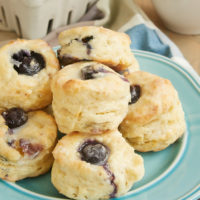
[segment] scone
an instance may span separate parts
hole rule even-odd
[[[49,115],[42,111],[37,111],[26,113],[20,108],[12,108],[1,113],[0,118],[0,178],[10,181],[15,181],[23,179],[27,177],[32,177],[37,176],[44,173],[48,171],[52,165],[53,159],[52,151],[55,145],[56,138],[57,134],[57,128],[54,119]]]
[[[180,100],[179,100],[177,92],[169,80],[154,75],[147,72],[138,71],[131,74],[127,76],[128,79],[131,85],[131,89],[130,90],[132,95],[128,113],[126,117],[123,121],[120,126],[120,131],[123,135],[130,143],[135,149],[142,152],[151,151],[158,151],[164,149],[174,142],[183,135],[186,127],[184,118],[184,114]]]
[[[136,70],[135,65],[131,65],[127,68],[126,69],[117,71],[117,72],[125,77],[134,72],[137,71],[139,71],[139,64],[136,65],[138,65],[138,69]]]
[[[128,111],[128,103],[130,100],[130,84],[125,78],[108,67],[102,64],[94,62],[79,62],[70,65],[59,71],[54,77],[52,83],[53,100],[52,105],[53,111],[59,130],[64,133],[67,134],[74,131],[78,131],[88,133],[92,133],[96,134],[106,132],[106,131],[116,129],[125,117]]]
[[[72,199],[85,200],[90,200],[107,199],[121,196],[129,190],[135,182],[140,180],[144,174],[143,160],[141,156],[135,153],[133,148],[129,145],[117,130],[108,133],[96,135],[89,135],[78,133],[72,133],[64,137],[59,141],[54,150],[53,153],[55,161],[53,165],[51,177],[52,182],[59,192]]]
[[[74,28],[61,32],[58,38],[61,48],[58,52],[58,57],[60,62],[63,66],[74,63],[80,61],[94,61],[102,63],[112,68],[117,71],[124,70],[130,66],[134,66],[135,71],[139,69],[139,66],[136,59],[131,51],[130,46],[131,41],[129,37],[124,33],[116,32],[102,27],[90,26],[86,26],[84,27],[78,27]]]
[[[24,40],[18,39],[7,44],[0,49],[0,86],[1,90],[0,95],[0,110],[8,109],[14,107],[20,107],[27,111],[39,109],[44,107],[51,103],[52,99],[52,94],[50,88],[50,81],[52,77],[59,69],[59,64],[55,54],[51,48],[45,41],[39,40]]]

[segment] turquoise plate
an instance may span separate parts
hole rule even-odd
[[[144,157],[145,171],[145,176],[141,181],[135,184],[131,190],[125,195],[115,200],[164,200],[195,200],[200,198],[200,80],[197,74],[188,71],[165,57],[155,54],[143,51],[133,51],[140,64],[141,69],[171,80],[178,92],[185,112],[185,116],[187,124],[187,130],[182,138],[165,150],[159,152],[139,153]],[[50,173],[37,177],[23,180],[16,183],[11,183],[0,180],[0,199],[12,200],[51,199],[67,199],[58,193],[51,183],[50,178]]]

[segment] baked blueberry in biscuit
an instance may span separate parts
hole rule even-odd
[[[46,172],[49,170],[53,162],[52,151],[54,147],[56,139],[57,131],[56,125],[53,118],[49,115],[42,111],[37,111],[25,113],[21,108],[12,108],[1,113],[0,118],[0,178],[10,181],[15,181],[23,179],[28,177],[32,177],[37,176]]]
[[[84,46],[85,45],[87,49],[87,54],[90,55],[92,47],[90,43],[89,42],[95,38],[91,35],[92,36],[87,36],[81,39],[81,40]]]
[[[0,48],[0,86],[1,90],[0,97],[0,110],[6,110],[15,107],[20,107],[26,111],[30,111],[40,109],[45,107],[51,103],[52,99],[52,94],[50,88],[50,82],[54,74],[60,69],[58,61],[55,54],[49,45],[45,41],[41,40],[27,40],[17,39]]]
[[[81,75],[83,80],[93,79],[102,77],[106,74],[104,73],[112,73],[112,71],[106,70],[102,65],[98,66],[92,65],[88,65],[81,69]]]
[[[121,196],[127,192],[131,188],[134,183],[142,178],[144,174],[143,158],[136,154],[133,149],[125,140],[117,130],[106,133],[95,135],[79,133],[77,132],[72,133],[65,136],[59,141],[54,150],[53,153],[55,160],[52,170],[51,178],[53,185],[57,188],[59,192],[70,198],[80,200],[92,200],[107,199]]]
[[[12,55],[12,59],[14,64],[14,68],[19,74],[23,74],[31,76],[38,73],[41,70],[45,67],[45,61],[42,55],[36,52],[28,50],[20,50],[19,52],[15,53]]]
[[[12,108],[10,109],[5,111],[1,114],[5,120],[7,126],[12,129],[12,128],[16,128],[24,124],[25,124],[28,119],[28,115],[27,114],[23,109],[19,108]]]
[[[131,85],[130,88],[131,98],[131,102],[128,104],[132,104],[137,102],[140,97],[141,93],[141,90],[139,85]]]
[[[107,161],[109,155],[109,151],[108,148],[101,143],[97,141],[93,140],[87,140],[89,141],[85,141],[79,148],[78,151],[81,155],[81,159],[92,164],[99,165],[105,165]]]

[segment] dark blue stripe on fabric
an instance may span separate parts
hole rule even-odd
[[[134,49],[143,50],[152,52],[157,53],[164,56],[171,57],[172,57],[172,54],[169,46],[165,44],[163,44],[156,32],[155,30],[149,28],[145,25],[143,24],[139,24],[128,30],[126,32],[130,37],[132,42],[131,44],[131,48]]]

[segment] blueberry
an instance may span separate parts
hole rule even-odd
[[[8,110],[3,112],[2,115],[6,122],[6,124],[9,128],[13,129],[11,128],[16,128],[21,126],[26,123],[27,119],[28,121],[28,116],[26,112],[23,109],[19,108],[12,108]]]
[[[110,180],[110,184],[113,186],[113,190],[111,194],[110,192],[110,198],[115,198],[118,188],[115,182],[115,176],[111,171],[109,168],[109,167],[106,163],[103,167],[108,175]]]
[[[141,89],[139,85],[134,85],[130,86],[131,100],[132,101],[128,104],[132,104],[137,102],[141,95]]]
[[[91,40],[95,38],[92,36],[87,36],[81,39],[83,40],[80,40],[84,43],[87,43]]]
[[[87,43],[86,46],[87,50],[87,54],[90,55],[91,54],[92,46],[91,45]]]
[[[13,139],[12,139],[8,141],[7,142],[7,143],[10,147],[15,148],[16,148],[16,144],[14,143],[17,142]]]
[[[45,61],[42,55],[36,52],[27,50],[21,50],[18,52],[13,54],[12,57],[14,64],[14,69],[20,74],[24,74],[30,76],[36,74],[45,67]]]
[[[87,66],[81,69],[81,73],[82,77],[84,80],[92,79],[96,78],[94,76],[95,73],[98,73],[98,71],[94,69],[95,68],[91,65],[90,65],[88,66]]]
[[[24,57],[30,57],[30,52],[26,50],[20,50],[19,52],[12,55],[12,57],[13,59],[18,61],[21,62],[22,62]]]
[[[20,139],[19,141],[19,145],[23,153],[29,155],[30,157],[31,155],[33,159],[34,158],[43,150],[43,146],[39,144],[34,144],[30,143],[30,141],[26,139]]]
[[[91,53],[92,47],[90,43],[89,45],[90,40],[93,40],[95,38],[92,36],[87,36],[81,39],[81,40],[86,47],[87,49],[87,53],[88,55]]]
[[[93,65],[88,65],[81,69],[81,73],[82,79],[84,79],[85,80],[98,78],[103,76],[103,73],[113,73],[107,70],[102,67],[97,67]]]
[[[81,159],[87,162],[95,165],[99,165],[102,166],[107,162],[109,154],[108,148],[101,143],[97,141],[93,141],[89,140],[85,142],[84,142],[80,147],[78,151],[80,153],[81,157]]]

